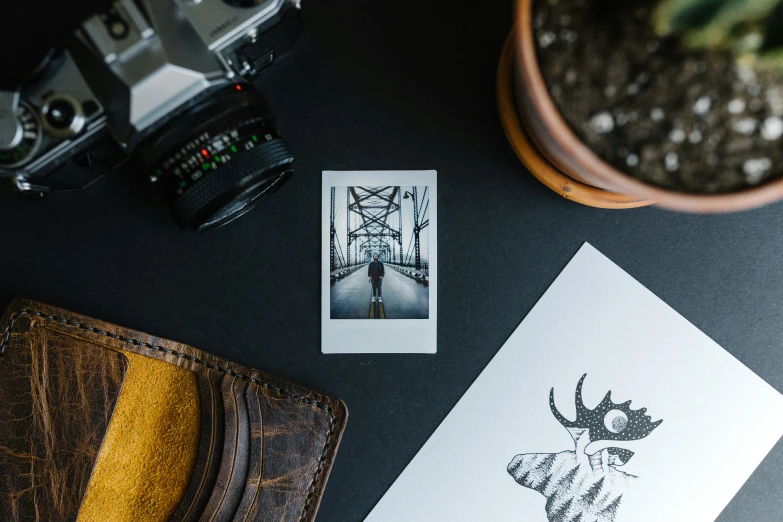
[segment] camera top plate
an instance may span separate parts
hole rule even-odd
[[[277,14],[286,2],[292,0],[259,0],[255,2],[250,2],[248,7],[236,7],[231,5],[223,0],[174,0],[201,39],[210,51],[219,51],[231,45],[240,39],[248,35],[252,37],[252,32],[260,25]]]

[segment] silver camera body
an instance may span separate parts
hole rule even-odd
[[[298,0],[116,0],[108,11],[93,15],[78,28],[64,50],[51,53],[33,77],[14,91],[0,92],[0,176],[12,177],[18,191],[40,193],[81,188],[101,176],[101,171],[92,167],[112,167],[117,165],[96,165],[96,158],[103,160],[100,154],[94,154],[76,170],[69,165],[77,156],[109,139],[123,154],[105,154],[114,163],[131,155],[140,143],[222,88],[241,84],[272,64],[292,47],[301,31]],[[155,173],[148,175],[155,182]]]

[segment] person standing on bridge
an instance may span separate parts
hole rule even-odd
[[[379,261],[379,255],[375,254],[371,263],[369,263],[368,274],[368,280],[372,285],[372,303],[376,302],[376,293],[377,295],[377,301],[382,303],[382,281],[385,271],[383,263]]]

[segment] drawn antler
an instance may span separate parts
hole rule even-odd
[[[652,422],[650,416],[646,415],[646,408],[631,410],[629,401],[619,404],[612,402],[610,390],[594,409],[587,408],[583,402],[582,389],[586,374],[579,381],[575,392],[576,420],[572,421],[564,417],[556,407],[554,397],[554,387],[550,391],[550,408],[556,419],[566,428],[574,441],[574,449],[551,453],[523,453],[515,456],[507,466],[507,471],[520,485],[539,492],[547,499],[545,507],[549,522],[614,522],[625,495],[638,477],[618,469],[628,463],[634,453],[628,449],[616,447],[604,447],[593,451],[588,449],[592,442],[600,441],[630,441],[646,438],[663,420]]]
[[[582,397],[582,387],[587,374],[583,374],[576,387],[575,398],[577,417],[575,421],[570,421],[563,416],[556,407],[554,397],[554,387],[550,391],[550,409],[557,420],[566,428],[589,429],[589,441],[610,440],[628,441],[641,439],[646,437],[661,424],[662,420],[652,422],[650,416],[646,414],[647,409],[631,410],[630,405],[632,401],[627,401],[621,404],[615,403],[611,400],[611,389],[595,409],[590,409],[585,406]]]

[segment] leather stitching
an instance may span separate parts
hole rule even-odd
[[[55,316],[24,308],[18,313],[12,315],[9,325],[4,331],[0,345],[0,357],[5,356],[5,349],[16,322],[19,318],[28,315],[50,320],[66,325],[131,344],[175,356],[195,363],[205,367],[258,385],[276,392],[281,395],[315,406],[329,413],[329,428],[326,434],[326,440],[300,517],[300,522],[305,519],[320,475],[328,452],[330,448],[336,419],[333,408],[327,404],[314,400],[243,374],[235,372],[229,368],[222,368],[218,366],[181,352],[135,339],[111,333],[67,318],[63,316]]]

